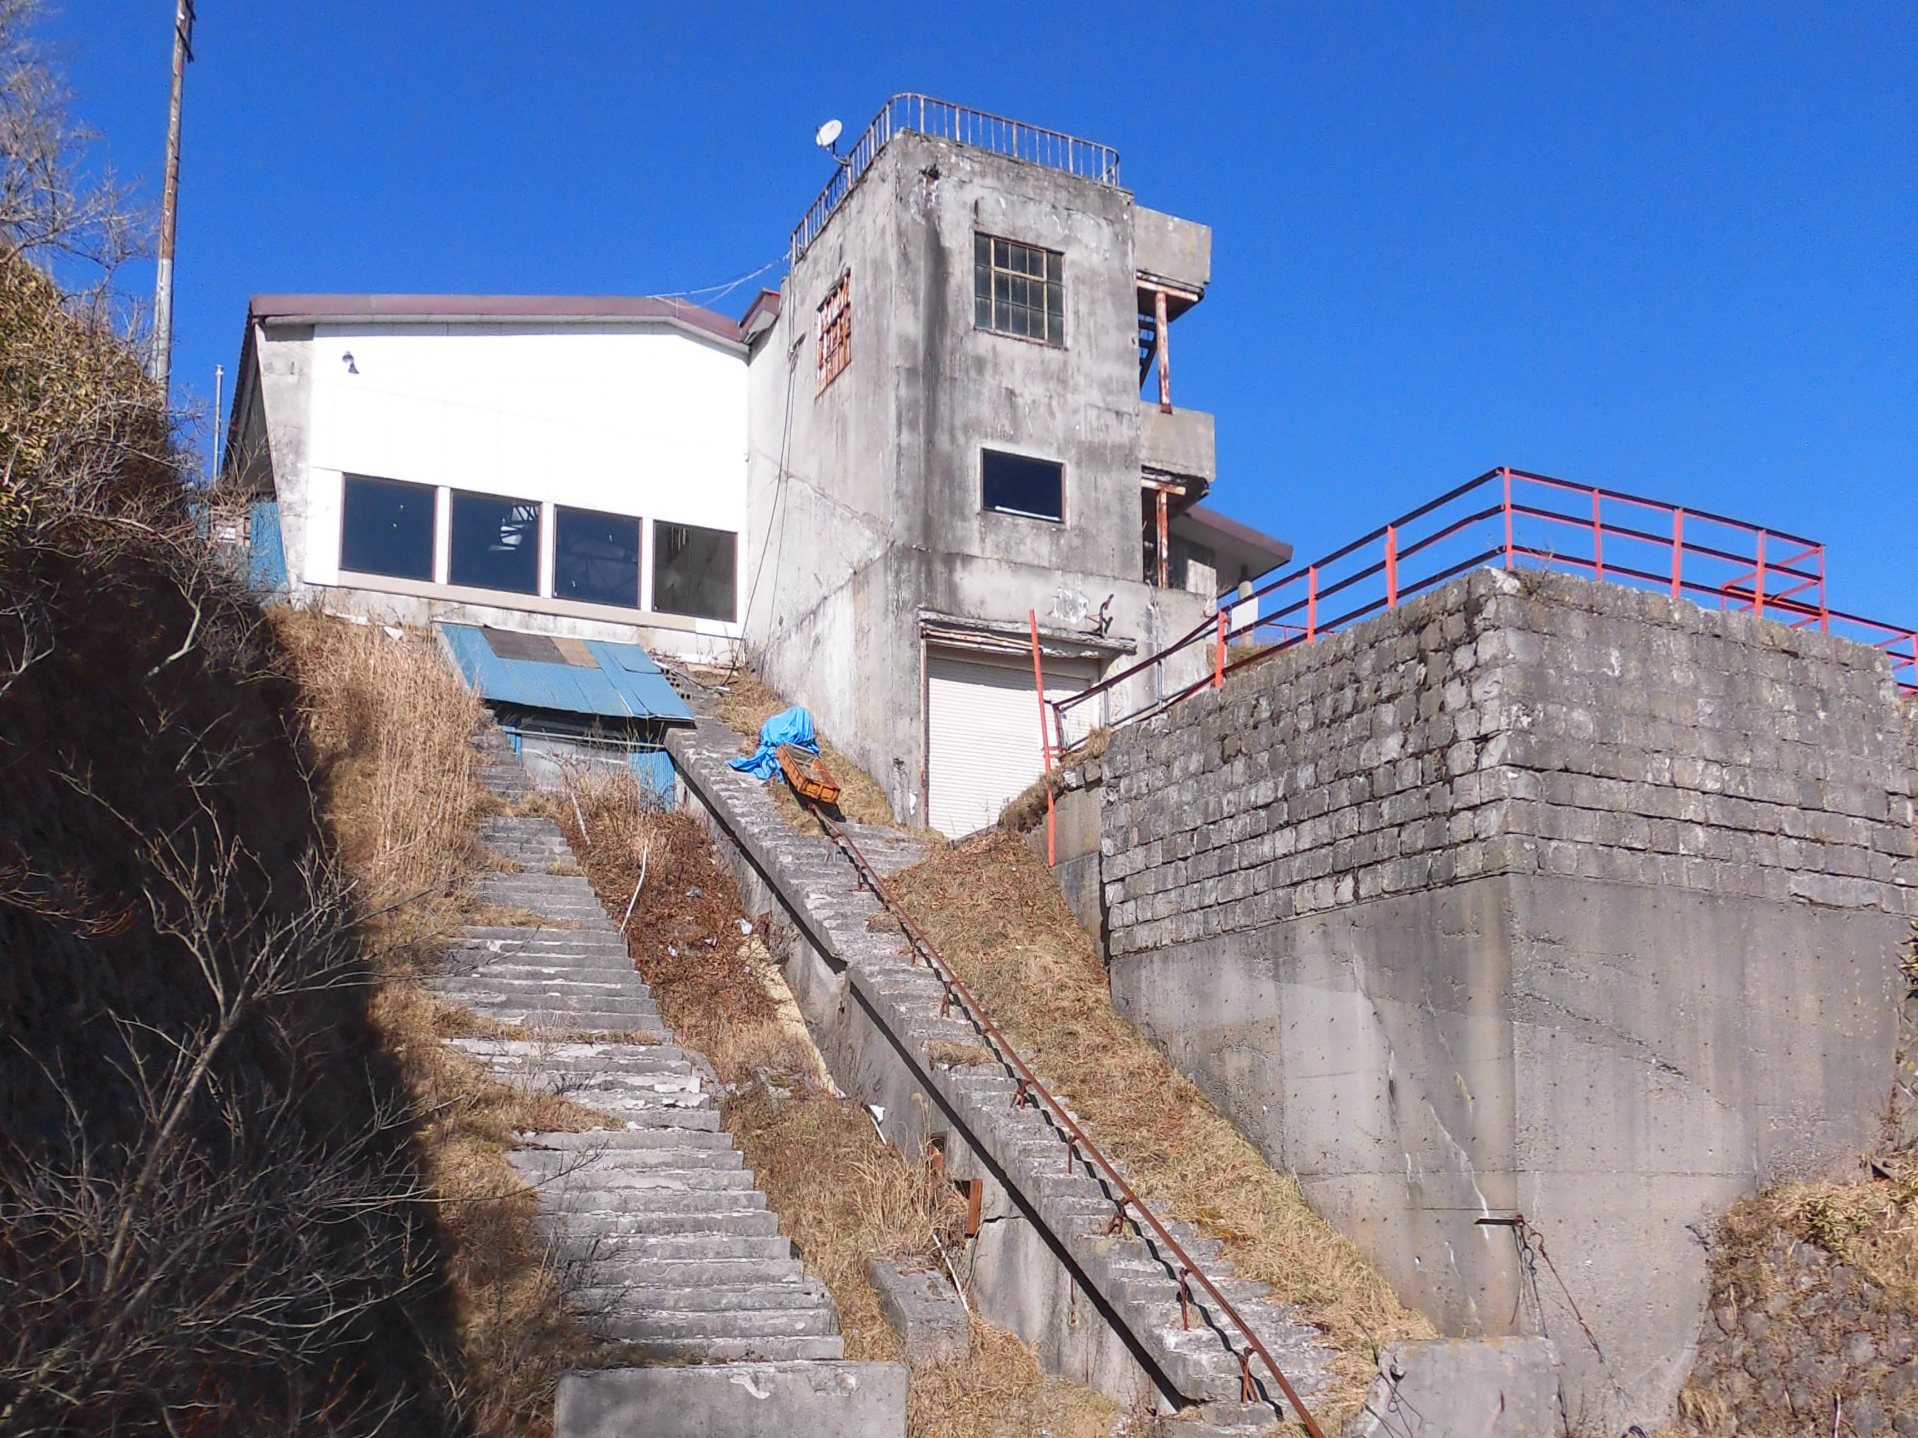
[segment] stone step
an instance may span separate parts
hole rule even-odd
[[[682,1144],[673,1146],[583,1148],[566,1150],[520,1148],[509,1154],[516,1168],[534,1181],[581,1169],[596,1175],[603,1172],[651,1173],[705,1177],[717,1188],[731,1185],[720,1180],[736,1179],[750,1187],[756,1180],[744,1167],[743,1156],[731,1147],[692,1148]],[[642,1137],[627,1131],[600,1131],[610,1137]]]
[[[632,1044],[574,1041],[544,1041],[503,1038],[455,1038],[448,1042],[475,1057],[492,1056],[504,1059],[567,1062],[618,1061],[629,1056],[647,1063],[688,1064],[688,1051],[672,1043]]]
[[[600,932],[568,928],[529,926],[463,925],[457,931],[460,937],[456,942],[462,947],[481,944],[530,950],[541,948],[613,952],[630,958],[625,941],[615,930]]]
[[[672,1185],[639,1183],[601,1184],[596,1168],[553,1176],[520,1169],[523,1176],[540,1191],[542,1203],[560,1213],[671,1212],[673,1198],[686,1202],[687,1207],[701,1210],[727,1203],[736,1204],[732,1211],[754,1211],[764,1209],[764,1196],[754,1186],[754,1174],[742,1167],[704,1170],[656,1170],[646,1175],[624,1174],[626,1178],[651,1177],[657,1174],[671,1174],[680,1181]],[[688,1195],[699,1196],[699,1204],[690,1203]]]
[[[549,1237],[590,1233],[596,1241],[606,1243],[663,1236],[772,1238],[779,1233],[778,1216],[761,1208],[717,1213],[631,1208],[552,1210],[543,1204],[536,1221],[541,1232]]]
[[[699,1288],[723,1292],[774,1284],[793,1285],[818,1282],[804,1273],[803,1266],[796,1258],[631,1258],[609,1253],[578,1265],[574,1276],[582,1293],[626,1288],[642,1292],[660,1288],[671,1289]]]
[[[838,1334],[837,1322],[830,1308],[797,1308],[673,1311],[647,1311],[635,1309],[586,1318],[586,1326],[606,1336],[632,1342],[659,1339],[690,1341],[726,1341],[773,1337],[826,1336]]]
[[[830,1295],[818,1280],[808,1278],[794,1281],[729,1284],[695,1282],[679,1287],[632,1284],[585,1288],[575,1286],[566,1293],[568,1305],[580,1311],[606,1311],[618,1308],[642,1312],[678,1313],[727,1310],[762,1311],[831,1307]]]
[[[430,993],[480,1014],[505,1020],[544,1019],[546,1027],[590,1029],[660,1029],[659,1010],[650,998],[612,996],[567,996],[496,989],[482,983],[438,982],[427,985]],[[598,1023],[599,1018],[617,1020],[610,1025]]]
[[[801,1337],[772,1337],[714,1340],[688,1339],[649,1339],[628,1344],[628,1351],[641,1360],[658,1363],[732,1363],[758,1361],[838,1361],[844,1358],[844,1339],[838,1335]]]
[[[466,992],[533,1002],[543,999],[563,1000],[603,1011],[633,1010],[651,1014],[659,1012],[650,993],[636,977],[627,980],[618,976],[596,977],[523,978],[496,973],[484,968],[469,974],[448,975],[428,980],[428,987],[440,993]]]
[[[715,1124],[711,1130],[664,1127],[643,1129],[593,1130],[578,1133],[554,1131],[519,1134],[520,1152],[537,1151],[568,1152],[599,1151],[609,1154],[631,1155],[636,1163],[642,1156],[675,1156],[687,1152],[727,1151],[733,1160],[743,1162],[737,1151],[731,1148],[731,1136]]]
[[[715,1232],[658,1234],[624,1233],[593,1235],[569,1231],[553,1235],[553,1248],[563,1256],[588,1261],[619,1260],[629,1264],[648,1263],[663,1260],[768,1260],[792,1258],[790,1240],[775,1235],[739,1235]]]

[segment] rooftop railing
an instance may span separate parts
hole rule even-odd
[[[1392,608],[1476,567],[1540,567],[1579,574],[1851,639],[1885,651],[1900,691],[1918,694],[1918,627],[1885,623],[1831,608],[1826,599],[1824,545],[1814,540],[1702,510],[1503,467],[1483,474],[1311,563],[1289,569],[1247,593],[1222,595],[1218,612],[1160,651],[1050,706],[1054,752],[1067,755],[1095,725],[1121,726],[1156,714],[1248,667]]]
[[[886,143],[897,133],[912,132],[947,139],[1112,186],[1119,185],[1119,159],[1117,149],[1055,131],[914,93],[892,95],[846,155],[839,157],[838,169],[792,233],[790,259],[796,264],[824,228],[835,209],[853,189]]]

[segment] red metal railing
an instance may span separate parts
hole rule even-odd
[[[1757,615],[1794,627],[1839,634],[1886,651],[1901,690],[1918,694],[1918,630],[1831,609],[1826,598],[1824,546],[1813,540],[1732,517],[1501,466],[1489,471],[1311,563],[1293,568],[1248,593],[1222,596],[1220,610],[1164,649],[1051,706],[1054,754],[1068,755],[1082,739],[1068,742],[1066,717],[1084,705],[1098,704],[1107,727],[1136,722],[1223,681],[1226,675],[1396,606],[1475,567],[1531,565],[1577,573]],[[1081,735],[1097,726],[1079,714]]]

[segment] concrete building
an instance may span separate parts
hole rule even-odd
[[[1218,592],[1289,559],[1290,548],[1201,506],[1215,475],[1212,416],[1171,403],[1171,323],[1203,298],[1210,276],[1210,230],[1134,204],[1110,148],[913,95],[890,99],[793,234],[791,272],[738,322],[675,300],[495,296],[265,295],[252,300],[236,383],[226,484],[250,499],[254,576],[334,612],[644,645],[662,659],[731,660],[741,648],[885,786],[900,816],[959,835],[988,824],[1043,766],[1029,616],[1036,615],[1047,694],[1057,698],[1091,684],[1115,661],[1153,654],[1207,620]]]
[[[907,95],[888,101],[793,235],[791,272],[745,319],[751,342],[749,552],[769,551],[765,577],[747,592],[746,642],[778,688],[808,697],[823,724],[881,782],[900,816],[958,835],[985,825],[1042,767],[1029,615],[1036,615],[1048,694],[1056,697],[1093,683],[1113,661],[1155,652],[1205,620],[1218,589],[1219,550],[1228,551],[1228,584],[1284,561],[1290,549],[1245,529],[1203,525],[1191,508],[1214,481],[1213,417],[1171,404],[1169,323],[1202,299],[1210,278],[1210,230],[1139,206],[1119,182],[1116,153],[1105,147]]]
[[[745,527],[746,350],[735,322],[692,305],[646,298],[329,295],[262,295],[251,302],[236,383],[225,474],[228,487],[251,496],[254,559],[280,543],[279,582],[293,600],[318,602],[330,611],[412,623],[447,621],[588,640],[641,643],[660,655],[692,659],[728,656],[741,631],[742,577],[739,537]]]

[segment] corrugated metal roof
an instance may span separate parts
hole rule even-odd
[[[692,723],[692,712],[643,649],[636,645],[587,640],[582,645],[594,664],[503,657],[489,641],[487,631],[478,626],[444,623],[436,628],[470,688],[490,702],[591,717],[649,719],[671,723]]]

